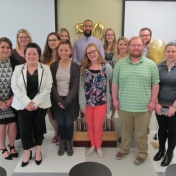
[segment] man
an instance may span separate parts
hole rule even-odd
[[[137,36],[130,38],[128,45],[129,49],[129,56],[119,61],[115,66],[113,73],[113,81],[112,88],[113,104],[116,109],[118,109],[118,113],[120,120],[122,128],[121,135],[122,140],[121,143],[120,150],[115,157],[120,160],[124,158],[129,152],[132,135],[134,129],[136,138],[136,146],[138,151],[138,155],[135,160],[137,164],[142,164],[145,160],[147,156],[148,146],[148,139],[147,130],[149,126],[150,122],[151,114],[155,107],[156,99],[158,94],[159,88],[159,76],[158,69],[155,63],[151,60],[141,55],[144,49],[144,40]]]
[[[146,27],[144,28],[142,28],[139,33],[139,35],[142,39],[143,38],[145,46],[144,44],[144,48],[143,55],[144,56],[148,58],[150,58],[149,51],[148,53],[149,48],[152,35],[152,33],[151,29],[150,29]]]
[[[88,44],[91,43],[95,43],[98,47],[100,50],[102,56],[104,57],[104,50],[102,42],[97,38],[93,36],[92,37],[93,23],[91,20],[85,20],[83,23],[83,28],[84,36],[83,36],[76,41],[75,42],[73,46],[73,61],[77,63],[79,65],[81,65],[84,58],[84,56],[85,50]]]

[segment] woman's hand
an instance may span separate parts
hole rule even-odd
[[[0,102],[1,106],[0,104],[0,109],[6,110],[7,108],[8,110],[8,107],[6,103],[2,101]]]
[[[32,111],[38,109],[32,104],[36,104],[35,103],[31,101],[27,106],[25,109],[29,110],[27,111]]]
[[[174,116],[174,115],[176,111],[176,109],[172,106],[170,106],[168,111],[166,115],[167,116],[169,117]]]
[[[13,97],[11,98],[10,99],[6,101],[6,104],[8,108],[10,107],[12,103]]]
[[[81,111],[85,116],[86,112],[86,109],[81,109]]]
[[[58,104],[60,108],[65,109],[65,107],[60,103],[58,103]]]
[[[156,113],[159,115],[161,115],[161,111],[162,107],[160,104],[156,104],[155,109]]]

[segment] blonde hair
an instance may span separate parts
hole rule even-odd
[[[108,31],[112,31],[112,32],[114,36],[113,44],[110,49],[111,52],[114,53],[117,51],[116,37],[115,34],[114,30],[110,28],[108,28],[108,30],[107,28],[105,32],[104,43],[104,49],[106,50],[108,46],[108,41],[106,40],[106,36]]]
[[[84,57],[83,61],[81,65],[81,78],[83,82],[84,80],[85,74],[85,70],[89,68],[91,65],[92,64],[90,60],[87,55],[87,49],[93,46],[98,53],[98,60],[99,64],[105,64],[106,62],[106,61],[101,54],[99,49],[95,43],[91,43],[89,44],[88,44],[85,50]]]
[[[68,36],[68,40],[70,41],[70,35],[67,29],[65,28],[61,28],[58,33],[60,38],[61,33],[65,31],[66,32]]]
[[[19,49],[20,47],[18,40],[18,37],[20,33],[25,33],[29,38],[29,43],[32,43],[32,39],[30,33],[25,29],[21,29],[17,32],[16,39],[16,49]]]
[[[123,36],[121,37],[117,40],[117,44],[118,46],[118,44],[121,40],[125,42],[128,48],[128,42],[129,42],[127,38]],[[117,55],[120,54],[119,48],[117,47]],[[127,50],[127,55],[129,52],[127,48]]]

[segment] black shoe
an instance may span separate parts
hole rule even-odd
[[[155,155],[153,159],[155,161],[159,161],[163,156],[164,158],[165,153],[165,149],[159,149],[159,150],[156,155]]]
[[[12,157],[18,158],[18,153],[12,153],[11,150],[16,148],[14,146],[10,146],[10,144],[8,144],[8,148],[10,149],[10,153]]]
[[[27,164],[28,166],[29,160],[33,159],[32,158],[32,151],[30,149],[30,156],[28,161],[27,162],[23,162],[22,160],[21,167],[25,167]]]
[[[9,154],[10,155],[4,158],[4,159],[8,160],[12,160],[13,159],[11,155]],[[9,151],[5,148],[6,149],[0,149],[2,150],[2,154],[4,154],[4,153]]]
[[[35,158],[35,163],[38,165],[40,165],[42,161],[42,155],[40,151],[41,156],[41,160],[36,160]]]
[[[173,153],[167,152],[162,162],[161,161],[161,166],[168,166],[172,160],[173,156],[174,156]]]
[[[64,139],[60,141],[60,147],[58,153],[59,156],[62,156],[64,154],[65,150],[65,139]]]

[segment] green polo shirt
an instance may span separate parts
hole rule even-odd
[[[119,88],[118,93],[118,97],[120,104],[120,109],[125,111],[132,112],[146,112],[148,111],[147,106],[151,99],[152,87],[152,86],[159,83],[159,74],[158,69],[155,63],[151,60],[143,56],[142,57],[138,64],[133,64],[130,58],[128,57],[118,61],[114,68],[113,73],[113,83],[118,85]]]

